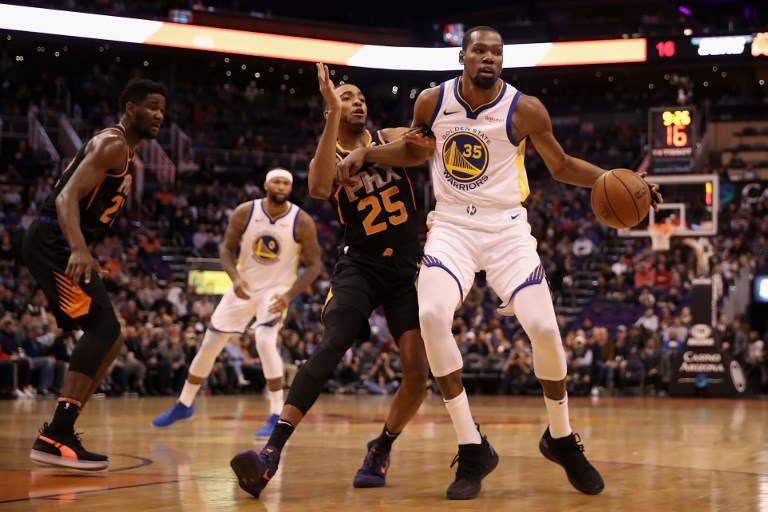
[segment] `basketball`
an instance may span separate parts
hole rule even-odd
[[[651,206],[651,195],[649,187],[645,181],[639,174],[627,169],[615,169],[605,173],[594,183],[591,193],[591,205],[594,212],[599,221],[608,226],[617,229],[636,227],[648,214]]]

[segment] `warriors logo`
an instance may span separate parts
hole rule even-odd
[[[489,157],[487,145],[479,136],[462,131],[451,134],[445,141],[443,145],[442,158],[445,171],[444,176],[451,185],[460,190],[470,190],[479,186],[488,179],[483,176],[487,168]]]
[[[281,248],[277,238],[268,234],[263,234],[255,238],[252,248],[253,255],[260,263],[269,264],[276,262],[279,256]]]

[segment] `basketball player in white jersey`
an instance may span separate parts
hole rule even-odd
[[[321,250],[318,243],[315,223],[311,216],[287,200],[292,188],[293,177],[287,170],[278,168],[268,171],[265,182],[266,198],[240,204],[233,213],[220,248],[221,265],[232,280],[232,287],[225,293],[213,314],[202,344],[190,366],[188,376],[178,401],[170,410],[155,418],[151,423],[157,427],[168,427],[175,422],[193,416],[193,401],[202,383],[208,376],[217,357],[231,336],[245,333],[255,316],[255,335],[258,351],[267,385],[271,413],[265,426],[255,434],[259,436],[270,436],[283,405],[283,363],[277,347],[277,336],[286,309],[292,300],[314,281],[320,272],[321,262]],[[304,271],[297,276],[300,256],[304,264]]]
[[[491,27],[476,27],[466,31],[458,60],[463,66],[463,75],[422,92],[415,103],[412,127],[400,140],[383,146],[357,149],[338,165],[340,176],[352,174],[365,162],[410,166],[429,160],[437,207],[428,215],[428,233],[418,284],[420,322],[428,358],[454,425],[459,442],[458,469],[446,495],[451,499],[472,499],[479,493],[482,479],[495,468],[499,458],[475,424],[461,380],[462,357],[451,333],[453,314],[471,288],[476,271],[485,270],[489,284],[504,302],[497,310],[502,315],[516,315],[533,344],[535,373],[543,385],[549,424],[538,446],[545,457],[563,466],[573,487],[586,494],[599,494],[605,486],[599,473],[585,458],[580,440],[571,430],[566,389],[566,361],[550,293],[522,203],[530,192],[523,160],[526,140],[533,142],[555,180],[588,188],[606,171],[583,160],[568,156],[554,137],[549,114],[539,99],[522,94],[500,78],[503,56],[503,42],[499,33]],[[650,186],[655,203],[661,201],[655,186]]]

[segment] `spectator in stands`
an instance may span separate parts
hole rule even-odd
[[[587,340],[583,334],[578,334],[573,341],[573,346],[568,355],[569,367],[568,390],[569,394],[576,396],[583,396],[588,394],[591,388],[591,382],[593,355],[591,348],[587,344]]]
[[[531,348],[526,336],[519,336],[515,341],[501,369],[501,376],[498,393],[504,395],[519,395],[534,394],[536,390],[541,388],[533,372]]]
[[[637,302],[642,306],[649,308],[653,308],[656,302],[656,298],[647,286],[644,286],[641,291],[637,298]]]
[[[191,310],[194,315],[201,321],[208,322],[215,308],[213,303],[208,295],[201,295],[198,299],[193,302]]]
[[[578,238],[572,243],[572,252],[576,259],[576,263],[578,267],[582,267],[589,257],[591,256],[594,249],[594,243],[586,235],[586,230],[580,228]]]
[[[730,354],[732,358],[738,362],[744,367],[746,364],[746,356],[748,345],[748,335],[738,318],[733,320],[730,327],[733,334],[732,343],[727,346],[723,343],[722,349]]]
[[[661,353],[654,337],[648,337],[645,342],[643,348],[640,353],[640,357],[644,364],[646,373],[645,380],[645,385],[652,385],[654,393],[660,392],[662,382],[660,374],[661,366]]]
[[[20,345],[25,355],[30,361],[31,376],[37,390],[37,394],[45,396],[53,392],[53,384],[55,360],[48,356],[49,347],[44,344],[40,339],[43,334],[43,330],[42,325],[36,322],[31,322],[26,329],[27,333],[25,338],[21,340]]]
[[[684,325],[680,316],[675,316],[672,321],[672,324],[666,327],[662,331],[662,339],[665,344],[671,348],[676,349],[684,346],[688,336],[688,328]]]
[[[30,372],[31,362],[25,355],[15,330],[15,320],[10,314],[6,314],[4,317],[0,318],[0,349],[5,354],[4,358],[11,360],[15,365],[17,389],[14,392],[16,396],[25,397],[30,397],[34,395],[30,386]]]
[[[10,356],[0,349],[0,400],[7,399],[17,399],[17,389],[15,364],[10,360]]]
[[[652,287],[655,283],[655,272],[649,260],[642,260],[637,268],[636,268],[634,276],[634,285],[637,289],[645,286]]]
[[[382,351],[379,355],[375,363],[368,373],[363,383],[366,389],[372,394],[393,394],[398,388],[400,384],[396,377],[396,373],[391,366],[391,358],[390,354]]]
[[[626,255],[622,255],[616,262],[611,265],[611,270],[615,276],[622,275],[628,272],[630,272],[632,268],[632,264],[630,258]]]
[[[179,392],[187,376],[188,365],[182,344],[182,335],[180,327],[174,325],[171,329],[166,340],[161,343],[159,347],[159,352],[163,359],[169,363],[171,374],[171,389],[176,392]]]
[[[647,330],[651,332],[657,332],[659,328],[659,318],[655,313],[653,307],[647,307],[645,310],[643,315],[635,322],[635,326],[640,326]]]

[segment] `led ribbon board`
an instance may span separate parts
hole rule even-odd
[[[0,4],[0,29],[132,43],[228,53],[376,69],[427,71],[461,70],[457,48],[393,47],[342,42],[146,20]],[[504,47],[504,68],[514,68],[642,62],[646,61],[647,44],[645,38],[610,40],[522,44],[511,44]]]

